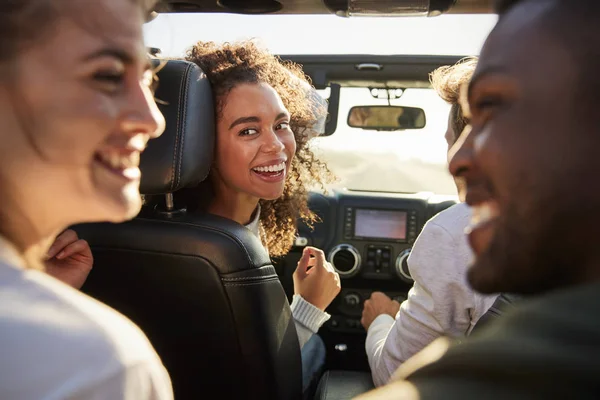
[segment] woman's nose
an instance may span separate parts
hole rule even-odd
[[[121,126],[124,131],[134,134],[138,134],[142,133],[150,136],[150,138],[157,138],[162,134],[165,128],[165,120],[156,103],[150,89],[140,82],[131,90],[130,95],[125,99],[126,107],[123,116]]]
[[[263,144],[263,150],[268,153],[278,153],[282,152],[285,148],[285,146],[278,135],[271,129],[265,136],[265,140]]]

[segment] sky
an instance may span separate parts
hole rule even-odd
[[[466,56],[479,54],[485,39],[497,20],[496,15],[445,15],[437,17],[363,17],[345,18],[332,15],[265,15],[213,14],[163,14],[143,27],[147,46],[158,47],[165,56],[183,56],[186,49],[199,40],[221,42],[257,38],[274,54],[376,54],[451,55]],[[347,113],[352,105],[385,104],[385,101],[372,99],[367,89],[342,89],[338,129],[332,136],[317,139],[314,147],[323,152],[345,152],[349,155],[392,154],[390,159],[402,163],[412,159],[437,165],[444,175],[444,187],[451,186],[450,176],[446,174],[447,146],[443,137],[446,130],[449,106],[436,96],[432,90],[407,90],[403,96],[392,104],[422,107],[426,111],[427,125],[423,130],[398,132],[378,132],[349,128],[346,124]]]

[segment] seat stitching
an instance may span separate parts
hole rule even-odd
[[[224,286],[229,287],[239,287],[255,285],[259,285],[272,282],[279,282],[279,280],[278,279],[268,278],[270,279],[265,279],[255,282],[235,283],[224,283]]]
[[[182,76],[179,91],[179,96],[176,114],[177,118],[175,138],[175,146],[173,157],[172,166],[171,183],[170,188],[172,192],[175,185],[175,174],[177,169],[176,165],[177,161],[180,126],[180,112],[183,92],[183,88],[185,79]]]
[[[254,280],[264,278],[278,278],[278,275],[274,274],[270,274],[272,275],[267,275],[259,277],[247,277],[227,278],[221,278],[222,281],[235,281]]]
[[[201,182],[205,180],[209,174],[210,172],[210,168],[208,168],[204,175],[203,175],[201,180],[199,181]],[[199,81],[203,80],[207,80],[208,79],[206,75],[202,70],[199,79]],[[213,129],[214,131],[214,126]]]
[[[246,248],[242,242],[234,234],[230,233],[225,230],[217,228],[213,226],[209,226],[199,223],[192,223],[186,222],[178,221],[175,223],[182,225],[191,226],[197,228],[209,230],[221,234],[234,240],[245,254],[249,264],[253,264],[252,259]],[[174,222],[170,221],[154,220],[149,218],[139,217],[138,216],[137,220],[148,221],[155,223],[171,224]],[[271,264],[267,264],[259,266],[262,267],[267,266]]]
[[[184,103],[183,108],[183,112],[182,133],[179,152],[180,156],[177,174],[177,184],[181,184],[181,172],[183,161],[183,152],[185,140],[185,133],[187,121],[187,110],[188,96],[188,92],[190,85],[192,64],[188,64],[185,73],[186,79],[186,83],[184,88],[185,92],[185,96],[183,98]]]

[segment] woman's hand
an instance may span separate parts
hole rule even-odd
[[[93,258],[91,250],[88,244],[85,240],[79,239],[75,231],[68,229],[59,235],[48,251],[47,258],[45,262],[46,270],[48,274],[77,289],[82,287],[93,266]]]
[[[340,279],[338,273],[336,273],[330,263],[326,261],[325,256],[322,250],[312,247],[306,247],[295,271],[293,275],[294,287],[294,292],[316,307],[324,311],[339,293],[341,289]]]

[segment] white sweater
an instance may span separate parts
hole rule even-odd
[[[408,260],[409,270],[415,282],[408,294],[408,299],[403,302],[395,320],[387,314],[378,316],[369,328],[366,343],[366,350],[375,386],[386,384],[394,371],[405,361],[440,336],[461,337],[468,335],[478,320],[493,304],[498,295],[484,296],[472,290],[466,280],[466,272],[473,256],[464,231],[470,221],[470,208],[465,204],[458,204],[443,211],[427,222],[415,243]]]
[[[290,306],[301,348],[319,329],[331,316],[308,302],[299,295],[295,294],[292,302]],[[260,234],[260,206],[258,206],[251,221],[245,226],[252,232],[262,241]]]
[[[145,336],[133,323],[112,309],[40,271],[24,268],[24,263],[19,254],[8,241],[0,237],[0,398],[4,400],[33,400],[56,399],[87,400],[172,400],[173,396],[170,379],[158,356]]]

